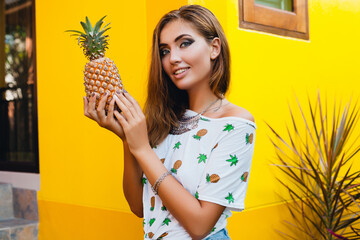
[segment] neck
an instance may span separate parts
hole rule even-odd
[[[208,110],[215,108],[219,105],[221,101],[219,100],[218,99],[218,97],[213,94],[209,95],[206,97],[200,94],[197,94],[193,96],[189,96],[189,109],[195,112],[200,113],[206,109],[210,104],[212,104]],[[217,99],[219,101],[215,102]]]
[[[189,99],[189,109],[195,112],[199,113],[203,111],[209,104],[217,100],[218,98],[211,90],[209,85],[206,80],[201,82],[203,83],[197,84],[191,88],[190,87],[187,91]],[[209,108],[209,111],[215,107],[215,108],[220,105],[220,100],[213,105]]]

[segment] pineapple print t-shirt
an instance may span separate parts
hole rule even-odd
[[[153,149],[164,165],[183,186],[189,192],[197,199],[215,203],[226,207],[216,224],[207,237],[212,235],[227,226],[227,218],[231,216],[231,211],[242,211],[245,207],[244,202],[250,175],[251,163],[254,149],[256,124],[246,119],[237,117],[212,118],[201,116],[197,128],[180,135],[169,134],[164,141]],[[164,206],[159,196],[154,194],[144,174],[143,183],[144,239],[162,239],[181,240],[192,239],[186,231]],[[198,113],[187,109],[184,116],[193,116]]]

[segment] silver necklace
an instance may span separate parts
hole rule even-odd
[[[213,105],[218,101],[221,99],[220,105],[213,111],[215,112],[221,108],[222,104],[222,100],[220,97],[213,102],[208,105],[203,111],[195,115],[190,117],[186,117],[183,115],[178,121],[179,125],[178,127],[174,127],[170,130],[170,134],[177,135],[179,135],[189,131],[193,129],[197,128],[199,120],[200,120],[200,115],[202,115],[204,113]]]

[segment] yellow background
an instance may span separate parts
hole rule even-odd
[[[228,228],[232,239],[280,239],[275,229],[287,232],[281,221],[289,215],[277,194],[287,197],[286,193],[277,181],[275,167],[268,165],[275,155],[273,147],[268,138],[269,131],[265,122],[285,135],[285,123],[290,123],[288,104],[294,106],[294,92],[302,103],[306,103],[307,92],[315,100],[317,88],[332,101],[336,97],[345,101],[352,95],[359,96],[359,46],[360,2],[352,0],[309,0],[310,40],[305,41],[238,28],[238,0],[206,0],[200,1],[186,0],[118,1],[114,0],[98,1],[91,0],[71,1],[54,1],[36,0],[36,17],[39,135],[41,188],[38,194],[40,218],[39,240],[142,239],[142,219],[137,219],[130,211],[122,192],[123,154],[122,143],[115,135],[102,129],[83,115],[83,70],[86,60],[75,39],[63,31],[70,29],[80,30],[80,23],[87,15],[93,23],[106,14],[105,22],[111,22],[110,43],[107,56],[114,60],[119,69],[124,85],[130,94],[143,106],[145,100],[152,31],[163,14],[186,4],[200,4],[208,8],[217,16],[225,31],[230,45],[232,61],[232,82],[228,97],[230,101],[249,110],[254,115],[257,126],[256,144],[246,203],[246,211],[231,216]]]

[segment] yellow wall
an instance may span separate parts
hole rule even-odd
[[[82,96],[84,95],[83,72],[86,61],[76,40],[63,31],[70,29],[81,29],[80,23],[87,15],[91,21],[95,21],[106,15],[105,22],[111,22],[112,29],[108,32],[111,38],[107,56],[114,60],[118,67],[127,90],[142,104],[145,98],[146,58],[147,47],[146,42],[146,16],[145,1],[130,2],[126,1],[111,1],[111,5],[100,4],[96,1],[66,1],[50,2],[41,0],[36,2],[37,43],[39,126],[41,189],[38,195],[40,199],[102,208],[128,210],[126,202],[122,194],[122,160],[123,153],[121,141],[112,134],[102,129],[83,115],[83,105]]]
[[[286,195],[275,179],[275,167],[269,166],[269,161],[274,158],[274,151],[267,136],[269,132],[263,121],[267,122],[281,133],[285,133],[284,123],[289,121],[287,101],[293,103],[293,90],[301,101],[305,100],[307,91],[314,97],[318,87],[330,97],[336,95],[348,98],[351,93],[358,97],[359,91],[359,45],[360,32],[355,28],[360,22],[360,1],[320,0],[309,1],[310,41],[297,40],[238,28],[238,0],[145,1],[56,1],[36,0],[39,128],[41,189],[38,193],[40,218],[40,240],[140,239],[142,235],[142,220],[131,215],[122,191],[123,151],[121,141],[83,116],[82,97],[84,93],[82,72],[86,61],[75,41],[65,30],[81,28],[79,22],[87,15],[93,22],[106,14],[105,22],[111,22],[110,45],[107,56],[113,59],[118,67],[126,89],[143,105],[146,97],[146,82],[151,35],[156,23],[164,13],[187,3],[201,4],[213,11],[223,25],[230,44],[232,59],[232,83],[228,99],[232,102],[247,109],[254,115],[258,127],[255,151],[245,211],[234,215],[229,222],[230,235],[234,239],[276,239],[275,227],[287,231],[280,222],[285,218],[284,208],[276,194]],[[133,238],[123,236],[124,232]]]

